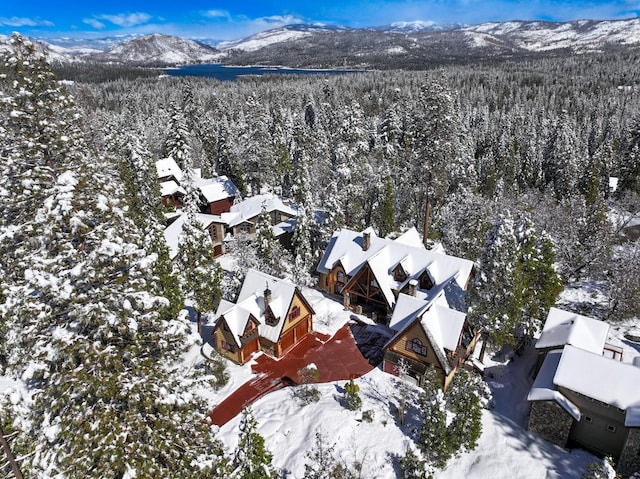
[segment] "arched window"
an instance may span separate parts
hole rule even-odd
[[[419,338],[414,338],[410,340],[407,340],[406,349],[410,351],[412,351],[423,356],[427,356],[427,350],[426,346],[424,346]]]

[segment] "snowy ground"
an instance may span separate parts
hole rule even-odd
[[[302,407],[294,397],[291,388],[276,391],[255,402],[252,407],[259,431],[273,455],[273,465],[286,472],[286,477],[300,479],[304,478],[304,464],[309,461],[305,454],[314,447],[316,432],[321,432],[329,446],[334,445],[336,455],[348,464],[361,461],[365,464],[362,477],[384,479],[398,478],[397,455],[403,455],[410,441],[411,429],[417,427],[415,412],[410,410],[406,426],[399,426],[396,422],[398,379],[384,373],[379,368],[356,380],[363,403],[360,411],[353,412],[341,405],[344,382],[318,385],[322,397],[318,402]],[[437,479],[480,478],[502,479],[523,478],[541,478],[552,479],[581,478],[586,466],[597,458],[579,449],[569,451],[551,444],[526,430],[529,408],[526,398],[532,382],[531,374],[537,353],[529,347],[521,357],[512,353],[485,359],[485,374],[496,403],[494,409],[483,411],[483,432],[476,450],[453,459],[444,470],[436,474]],[[342,305],[314,290],[304,290],[304,294],[310,299],[316,312],[315,326],[319,331],[331,334],[348,320],[349,314],[342,310]],[[625,363],[640,354],[640,347],[624,339],[624,332],[637,328],[635,323],[612,326],[609,342],[623,347]],[[239,417],[237,417],[219,429],[219,436],[231,451],[237,445]],[[566,292],[562,299],[563,304],[595,299],[592,292],[574,289]],[[373,422],[362,421],[362,411],[373,410]],[[220,400],[231,391],[226,387],[219,395]]]
[[[416,410],[408,410],[406,425],[400,427],[396,422],[398,379],[377,368],[355,382],[360,386],[361,411],[349,411],[342,404],[344,381],[318,385],[321,395],[320,401],[303,406],[293,396],[293,388],[286,388],[267,395],[254,403],[252,407],[261,434],[273,456],[273,465],[285,472],[287,478],[302,479],[308,451],[313,448],[317,431],[322,434],[328,446],[334,446],[335,454],[349,466],[357,461],[364,464],[362,476],[371,479],[391,479],[399,477],[396,458],[406,452],[412,431],[418,427]],[[495,408],[483,411],[483,431],[477,449],[453,459],[444,470],[435,475],[439,479],[478,478],[504,479],[521,478],[540,478],[553,479],[580,478],[586,466],[596,458],[581,450],[567,451],[543,440],[526,430],[529,407],[526,398],[532,381],[531,374],[535,359],[535,351],[529,347],[521,357],[510,353],[484,359],[485,377],[494,395]],[[350,318],[350,313],[343,311],[342,304],[313,289],[304,289],[303,293],[310,301],[315,311],[314,326],[320,333],[333,334]],[[202,385],[197,393],[202,394],[212,408],[251,377],[251,362],[242,366],[228,362],[229,383],[215,393]],[[630,362],[640,354],[640,346],[623,338],[626,332],[640,333],[640,324],[636,322],[612,325],[609,342],[624,348],[624,362]],[[560,305],[599,303],[598,291],[588,284],[577,288],[567,289],[560,300]],[[238,425],[241,418],[237,417],[218,430],[218,436],[231,452],[238,442]],[[22,382],[0,376],[0,395],[21,393]],[[195,342],[185,360],[186,367],[202,361],[200,344]],[[373,419],[370,423],[362,420],[363,411],[372,411]],[[210,333],[212,325],[204,325],[205,336]],[[210,346],[206,343],[203,348],[206,354]]]

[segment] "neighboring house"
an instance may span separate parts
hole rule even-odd
[[[255,238],[257,220],[262,211],[263,205],[271,218],[272,229],[275,237],[286,243],[286,237],[291,235],[295,224],[295,220],[297,216],[297,209],[292,205],[290,201],[272,194],[263,194],[248,198],[232,206],[230,212],[222,215],[227,223],[229,232],[234,238],[244,233],[251,238]]]
[[[180,185],[182,178],[182,173],[181,169],[172,157],[161,159],[156,161],[156,167],[158,180],[160,183],[168,181],[173,181]]]
[[[396,333],[384,347],[383,371],[398,375],[398,362],[403,359],[408,366],[408,373],[421,384],[425,373],[430,367],[434,367],[446,391],[456,371],[472,354],[480,335],[479,331],[472,331],[466,320],[466,314],[449,308],[443,292],[431,301],[400,293],[397,299],[389,327]]]
[[[217,215],[230,211],[236,199],[240,194],[234,183],[227,176],[216,176],[212,178],[202,178],[200,169],[193,169],[194,185],[199,191],[201,204],[200,208],[202,213]],[[186,193],[182,185],[183,175],[182,170],[172,157],[156,160],[156,167],[163,205],[182,209],[183,198]]]
[[[277,359],[282,356],[313,330],[312,319],[314,312],[311,306],[296,286],[288,281],[277,278],[255,270],[248,270],[236,303],[223,301],[218,308],[213,333],[216,349],[224,356],[240,364],[245,363],[255,351],[263,351]]]
[[[640,361],[636,360],[634,364],[623,363],[621,352],[606,343],[609,325],[597,320],[553,308],[536,346],[542,359],[536,378],[528,396],[531,406],[528,428],[550,441],[563,447],[578,445],[596,453],[612,456],[617,463],[617,471],[625,476],[640,469]]]
[[[605,322],[575,313],[552,307],[549,312],[540,336],[535,345],[538,355],[538,359],[535,372],[539,370],[548,352],[559,349],[567,345],[571,345],[594,353],[603,355],[613,359],[622,360],[622,349],[606,342],[610,326]]]
[[[394,307],[399,293],[406,293],[429,302],[439,295],[443,293],[449,306],[460,311],[464,310],[464,297],[467,288],[475,273],[474,262],[448,255],[438,251],[425,249],[416,230],[412,229],[396,239],[379,238],[371,227],[361,232],[343,229],[334,234],[317,268],[320,275],[319,286],[329,293],[343,295],[345,307],[359,306],[386,321]]]
[[[227,176],[217,176],[217,177],[205,179],[199,178],[195,181],[195,186],[199,189],[203,203],[203,211],[212,215],[218,215],[230,211],[236,199],[240,194],[235,184]]]
[[[214,255],[219,256],[225,253],[224,239],[225,235],[225,224],[220,216],[204,214],[198,214],[197,219],[201,226],[208,231],[211,242],[211,246],[214,250]],[[169,249],[170,259],[175,260],[178,254],[180,237],[186,216],[180,213],[164,231],[165,240]]]
[[[160,187],[162,204],[166,207],[173,207],[174,209],[178,209],[182,208],[184,195],[186,194],[185,190],[174,180],[168,180],[160,183]]]

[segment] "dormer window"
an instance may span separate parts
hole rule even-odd
[[[420,289],[425,290],[430,290],[434,285],[434,283],[431,278],[427,270],[425,270],[421,275],[419,279],[420,285]]]
[[[395,281],[399,282],[403,282],[407,279],[407,275],[403,267],[399,264],[394,268],[393,272],[393,276]]]
[[[251,320],[248,321],[243,334],[243,337],[246,337],[252,333],[256,328],[256,327],[255,323]]]

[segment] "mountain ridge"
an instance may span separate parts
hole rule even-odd
[[[427,21],[397,22],[385,26],[365,28],[354,28],[318,23],[289,25],[261,32],[242,39],[215,43],[211,40],[201,39],[197,40],[159,34],[130,36],[120,41],[118,37],[90,40],[68,38],[50,39],[51,43],[37,40],[50,50],[55,61],[87,61],[157,66],[220,62],[242,65],[257,64],[312,68],[336,68],[345,66],[363,68],[418,68],[436,63],[460,62],[478,59],[561,52],[580,53],[640,45],[640,17],[620,20],[575,20],[567,22],[529,21],[488,22],[476,25],[442,24]]]

